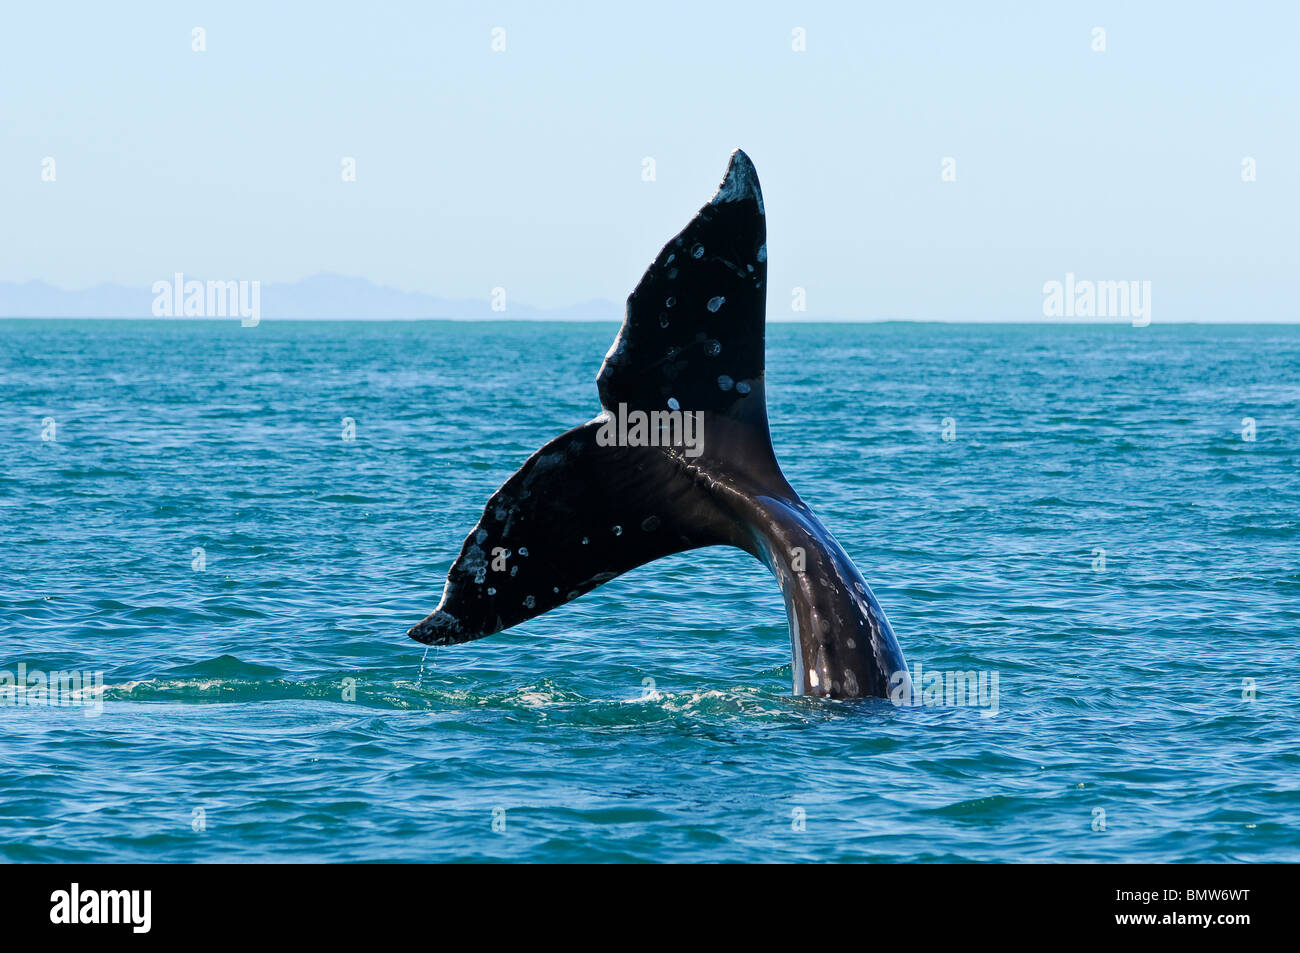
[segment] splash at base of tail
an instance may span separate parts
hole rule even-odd
[[[767,252],[763,199],[752,161],[738,149],[714,198],[660,252],[628,299],[626,317],[597,377],[602,414],[542,446],[492,497],[451,568],[439,607],[408,633],[423,644],[455,644],[491,635],[566,603],[631,569],[670,554],[710,545],[734,545],[764,562],[777,578],[785,600],[793,649],[794,693],[837,698],[886,697],[905,675],[907,665],[884,613],[849,557],[785,480],[772,449],[766,409],[764,367]]]

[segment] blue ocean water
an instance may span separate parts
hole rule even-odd
[[[446,570],[489,495],[537,446],[596,413],[594,379],[614,324],[113,322],[0,321],[0,671],[102,671],[105,688],[81,694],[82,707],[0,703],[0,858],[12,861],[716,860],[1300,861],[1300,547],[1300,327],[1252,326],[771,325],[767,378],[774,443],[787,475],[871,581],[913,668],[997,673],[997,706],[827,702],[791,697],[790,645],[780,594],[764,568],[740,551],[700,550],[646,566],[512,632],[427,653],[404,633],[437,603]]]

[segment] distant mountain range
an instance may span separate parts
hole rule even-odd
[[[323,274],[290,283],[265,284],[260,287],[260,310],[262,319],[414,319],[423,318],[512,320],[516,319],[621,320],[624,306],[601,298],[558,309],[540,309],[507,298],[506,311],[492,310],[490,298],[454,300],[385,287],[362,278]],[[149,287],[135,288],[106,283],[78,291],[65,291],[41,281],[0,282],[0,317],[151,318],[154,296]],[[200,279],[186,274],[185,280]]]

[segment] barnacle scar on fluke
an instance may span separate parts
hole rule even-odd
[[[794,693],[839,698],[886,696],[907,677],[904,658],[884,613],[852,561],[784,478],[771,445],[765,400],[764,355],[767,251],[763,200],[753,163],[737,149],[720,188],[683,231],[665,245],[628,299],[626,317],[597,377],[602,414],[544,445],[493,495],[448,574],[440,605],[408,633],[422,644],[462,643],[501,631],[563,604],[638,566],[664,556],[710,545],[734,545],[764,562],[777,578],[785,599],[793,651]]]

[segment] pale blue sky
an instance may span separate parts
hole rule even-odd
[[[486,298],[498,284],[515,300],[549,308],[596,297],[623,300],[655,252],[710,195],[735,145],[751,154],[764,185],[769,225],[771,316],[790,316],[790,288],[807,288],[808,316],[1031,320],[1041,316],[1043,282],[1058,278],[1151,281],[1153,320],[1300,320],[1297,216],[1300,194],[1300,66],[1295,51],[1300,5],[1287,3],[726,3],[362,3],[281,5],[223,3],[7,4],[0,36],[0,282],[39,279],[70,289],[105,281],[144,286],[175,273],[271,283],[329,271],[450,298]],[[340,181],[341,157],[357,158],[357,182]],[[1258,182],[1241,181],[1242,157],[1257,159]],[[42,157],[55,157],[57,181],[41,182]],[[207,52],[191,51],[192,27],[205,27]],[[939,180],[944,156],[956,158],[956,182]],[[1107,51],[1091,51],[1093,27],[1106,28]],[[641,181],[644,156],[656,159],[657,182]],[[492,28],[506,29],[506,52],[491,51]],[[807,51],[791,50],[793,28],[806,29]]]

